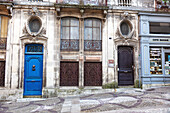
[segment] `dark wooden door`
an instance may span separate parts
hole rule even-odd
[[[101,62],[97,63],[92,63],[94,62],[88,63],[90,62],[86,63],[88,62],[84,63],[84,85],[87,86],[102,86],[102,63]]]
[[[3,87],[4,87],[5,77],[5,61],[0,61],[0,86]]]
[[[78,85],[79,81],[78,83],[79,79],[79,63],[77,62],[61,62],[60,65],[60,86],[78,86],[79,84]]]
[[[133,66],[133,49],[132,47],[124,46],[125,47],[121,46],[123,47],[118,47],[118,84],[119,86],[134,85],[134,81]]]

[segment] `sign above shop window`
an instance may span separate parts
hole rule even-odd
[[[157,42],[170,42],[170,39],[166,38],[151,38],[150,41]]]

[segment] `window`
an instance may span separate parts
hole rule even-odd
[[[165,53],[165,75],[170,75],[170,51],[169,53]]]
[[[162,48],[152,47],[150,49],[150,73],[153,74],[162,74]]]
[[[122,22],[120,26],[121,31],[122,35],[128,35],[129,33],[129,26],[126,22]]]
[[[8,20],[9,18],[5,16],[0,16],[0,49],[5,49],[6,47],[7,36],[8,24]]]
[[[131,0],[118,0],[118,5],[121,6],[131,6]]]
[[[79,49],[79,20],[75,18],[62,18],[61,29],[61,44],[60,46],[61,50],[67,50],[78,51]]]
[[[126,38],[131,38],[133,34],[134,31],[132,23],[128,20],[126,19],[124,19],[120,22],[119,27],[119,32],[121,37]]]
[[[29,28],[32,33],[36,33],[39,32],[40,29],[42,25],[41,21],[39,19],[35,17],[34,17],[30,19],[29,22]]]
[[[150,34],[170,34],[170,23],[163,23],[155,22],[151,22],[149,23],[150,27]]]
[[[98,19],[86,19],[85,22],[85,27],[84,42],[84,50],[87,51],[100,51],[102,50],[102,46],[101,33],[101,21]]]

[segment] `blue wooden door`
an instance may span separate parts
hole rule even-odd
[[[42,88],[43,72],[43,46],[39,44],[28,44],[30,45],[26,45],[25,54],[25,58],[24,75],[24,96],[41,96],[42,94]]]

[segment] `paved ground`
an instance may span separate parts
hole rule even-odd
[[[0,113],[31,113],[29,112],[36,113],[61,113],[59,112],[66,113],[90,113],[94,112],[103,113],[170,113],[170,86],[168,87],[164,87],[145,90],[133,89],[120,89],[119,88],[117,92],[108,92],[97,94],[93,94],[81,96],[73,97],[57,98],[41,99],[35,100],[37,99],[21,99],[16,101],[6,102],[1,102],[0,105]]]

